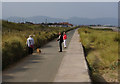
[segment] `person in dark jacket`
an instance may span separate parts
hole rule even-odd
[[[62,49],[63,37],[62,33],[59,32],[59,38],[56,40],[60,42],[59,43],[60,51],[58,52],[62,52]]]

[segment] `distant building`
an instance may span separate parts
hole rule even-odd
[[[25,24],[33,24],[35,23],[29,22],[25,22]]]
[[[48,23],[46,24],[50,27],[73,27],[73,25],[68,23],[69,22],[64,22],[60,23]]]

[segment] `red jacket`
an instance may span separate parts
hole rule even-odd
[[[67,35],[66,34],[63,36],[63,40],[67,39]]]

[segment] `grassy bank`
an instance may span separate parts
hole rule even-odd
[[[112,30],[108,29],[93,29],[86,27],[81,27],[78,31],[80,35],[82,44],[83,44],[86,57],[86,58],[88,62],[91,73],[92,78],[94,82],[114,82],[118,81],[118,65],[120,65],[120,63],[118,61],[118,42],[120,42],[120,38],[118,36],[118,32],[113,32]]]
[[[46,26],[31,24],[25,24],[15,23],[4,21],[2,23],[2,66],[3,64],[2,68],[5,69],[7,66],[12,64],[13,63],[14,63],[24,57],[28,55],[27,49],[26,40],[30,34],[33,35],[34,35],[35,44],[34,49],[35,49],[42,46],[53,39],[58,36],[58,32],[68,31],[74,28],[67,28],[51,27],[51,28]]]

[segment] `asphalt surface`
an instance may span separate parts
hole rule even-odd
[[[70,45],[68,47],[67,52],[66,52],[62,61],[59,69],[57,74],[56,75],[54,82],[76,82],[81,83],[79,82],[83,83],[92,84],[90,83],[91,81],[88,71],[89,71],[86,60],[85,59],[85,58],[82,45],[80,41],[80,37],[77,30],[76,30],[70,42]]]
[[[3,79],[2,81],[5,82],[53,82],[54,79],[57,73],[62,60],[66,52],[67,48],[62,50],[64,51],[62,52],[58,52],[59,50],[58,43],[55,38],[55,40],[52,41],[47,44],[41,48],[42,52],[41,54],[37,53],[32,53],[34,54],[26,57],[22,60],[16,64],[14,65],[10,68],[4,71],[2,75]],[[67,40],[67,46],[68,46],[75,31],[76,30],[71,30],[73,31],[69,31],[67,34],[68,39]]]

